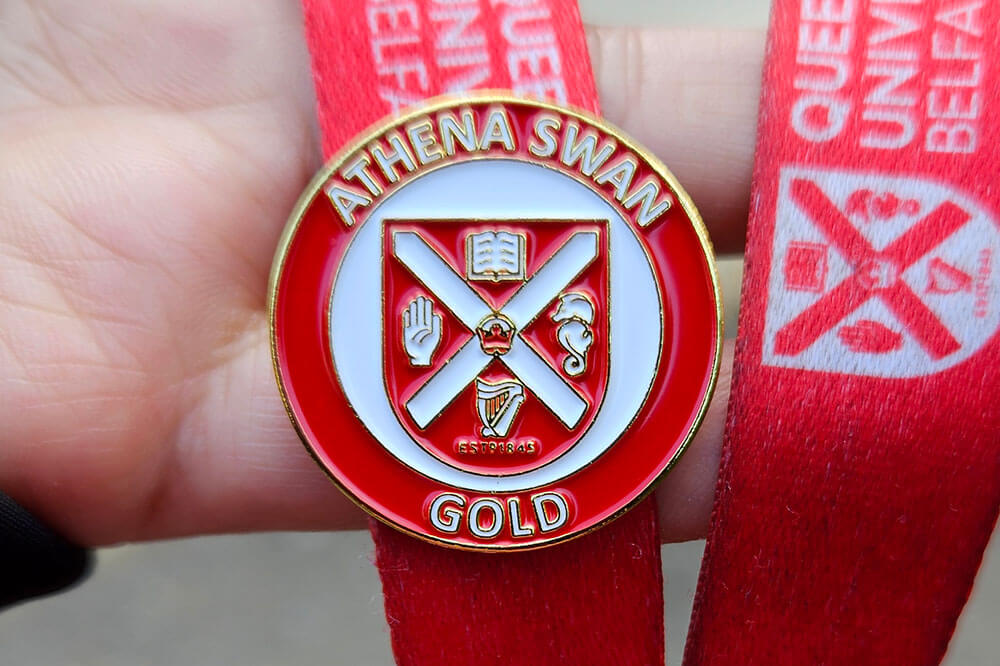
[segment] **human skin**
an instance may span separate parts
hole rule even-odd
[[[65,535],[85,546],[208,533],[285,529],[354,529],[364,527],[366,516],[333,486],[299,443],[278,397],[267,348],[266,287],[274,249],[290,208],[321,161],[311,81],[298,4],[292,0],[233,2],[142,0],[93,3],[7,0],[0,10],[0,488]],[[663,158],[698,203],[719,252],[738,253],[743,249],[763,41],[763,33],[599,28],[587,32],[605,116]],[[664,541],[703,537],[711,510],[728,395],[731,349],[727,347],[718,389],[704,425],[683,459],[656,491]]]

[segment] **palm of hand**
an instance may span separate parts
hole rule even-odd
[[[312,89],[297,2],[286,0],[239,2],[110,1],[99,6],[66,0],[10,0],[0,10],[0,488],[71,538],[88,545],[218,531],[360,527],[363,515],[325,479],[299,444],[278,398],[269,359],[264,295],[274,247],[292,204],[320,161]],[[591,51],[607,115],[664,155],[701,205],[719,250],[741,249],[762,42],[754,33],[645,32],[625,29],[592,33]],[[728,389],[728,363],[699,439],[657,492],[662,537],[674,540],[703,536],[710,511]]]
[[[276,396],[267,349],[265,287],[276,240],[292,203],[318,163],[318,145],[312,129],[313,101],[297,6],[280,1],[220,4],[193,12],[174,2],[125,4],[98,12],[86,2],[6,5],[0,32],[0,278],[0,423],[0,486],[73,538],[93,544],[214,530],[321,525],[351,519],[354,509],[328,484],[299,445]]]

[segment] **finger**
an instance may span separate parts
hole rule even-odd
[[[432,302],[428,299],[424,298],[424,326],[432,326],[433,322],[433,309]]]
[[[658,486],[655,494],[658,510],[661,539],[666,543],[698,539],[706,536],[713,504],[729,399],[733,356],[733,341],[727,341],[724,348],[722,362],[715,393],[704,420],[695,437],[676,465]]]
[[[360,529],[366,526],[366,515],[343,494],[316,465],[293,428],[278,396],[268,352],[266,332],[262,329],[250,342],[251,347],[228,364],[208,373],[201,388],[202,400],[189,413],[177,435],[177,449],[159,484],[151,491],[145,504],[136,508],[144,517],[132,534],[117,534],[119,540],[145,540],[206,533],[221,533],[265,530]]]
[[[604,116],[640,142],[669,167],[695,201],[709,229],[718,253],[740,253],[744,248],[765,36],[761,30],[699,30],[672,28],[588,27],[589,49]],[[305,113],[312,113],[314,101],[311,95],[300,101]]]
[[[410,327],[411,323],[409,308],[403,311],[403,325],[404,331]]]
[[[142,507],[146,520],[129,539],[151,539],[202,533],[265,530],[361,529],[366,525],[366,515],[338,490],[310,457],[289,424],[288,417],[277,395],[267,347],[267,336],[262,332],[254,347],[227,368],[219,368],[207,378],[203,401],[187,420],[179,438],[183,447],[148,507]],[[656,496],[660,511],[661,538],[666,542],[704,537],[712,504],[728,396],[732,349],[728,342],[715,395],[699,433],[685,454],[659,487]],[[205,509],[191,512],[192,505]]]
[[[696,202],[720,254],[743,251],[764,44],[763,31],[612,28],[593,28],[588,31],[590,50],[604,115],[647,147],[668,166]]]
[[[268,195],[254,198],[249,213],[257,223],[247,226],[244,215],[230,216],[239,231],[219,228],[221,234],[241,233],[249,260],[246,284],[255,286],[266,280],[282,223],[320,157],[319,140],[314,126],[315,100],[301,28],[301,17],[295,3],[276,1],[233,5],[206,3],[124,3],[116,12],[92,12],[82,3],[64,3],[56,13],[60,21],[46,25],[51,31],[70,26],[88,35],[88,40],[55,32],[63,56],[50,58],[71,68],[64,85],[44,79],[36,87],[55,99],[68,125],[79,124],[81,115],[72,104],[93,103],[103,110],[153,105],[162,113],[138,115],[134,123],[159,129],[149,118],[177,119],[190,132],[191,111],[207,131],[197,149],[231,146],[231,160],[247,178],[258,178],[257,171],[243,172],[248,165],[268,164],[265,182],[253,182],[255,192],[266,186]],[[739,252],[743,244],[764,37],[762,32],[621,28],[589,28],[590,51],[605,116],[651,149],[672,169],[699,206],[719,252]],[[53,42],[34,29],[30,12],[23,21],[0,22],[0,63],[7,47],[28,54]],[[35,80],[35,72],[20,72],[15,65],[11,73],[0,72],[0,107],[33,108],[40,100],[18,98],[16,79]],[[181,156],[197,164],[202,157],[183,142]],[[142,40],[126,39],[137,23],[146,27]],[[198,175],[206,188],[218,190],[220,180]],[[146,145],[129,145],[133,152],[145,152]],[[27,59],[12,56],[6,59],[15,64]]]

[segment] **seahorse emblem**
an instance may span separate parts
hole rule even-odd
[[[595,308],[592,302],[585,294],[578,292],[566,292],[559,297],[559,303],[551,319],[558,324],[557,339],[560,345],[567,353],[562,363],[563,370],[570,376],[577,377],[587,370],[587,354],[593,342],[592,326],[595,314]]]

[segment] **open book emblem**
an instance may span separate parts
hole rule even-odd
[[[526,240],[524,235],[503,231],[485,231],[478,233],[469,233],[466,239],[467,276],[469,280],[525,280],[525,250]]]

